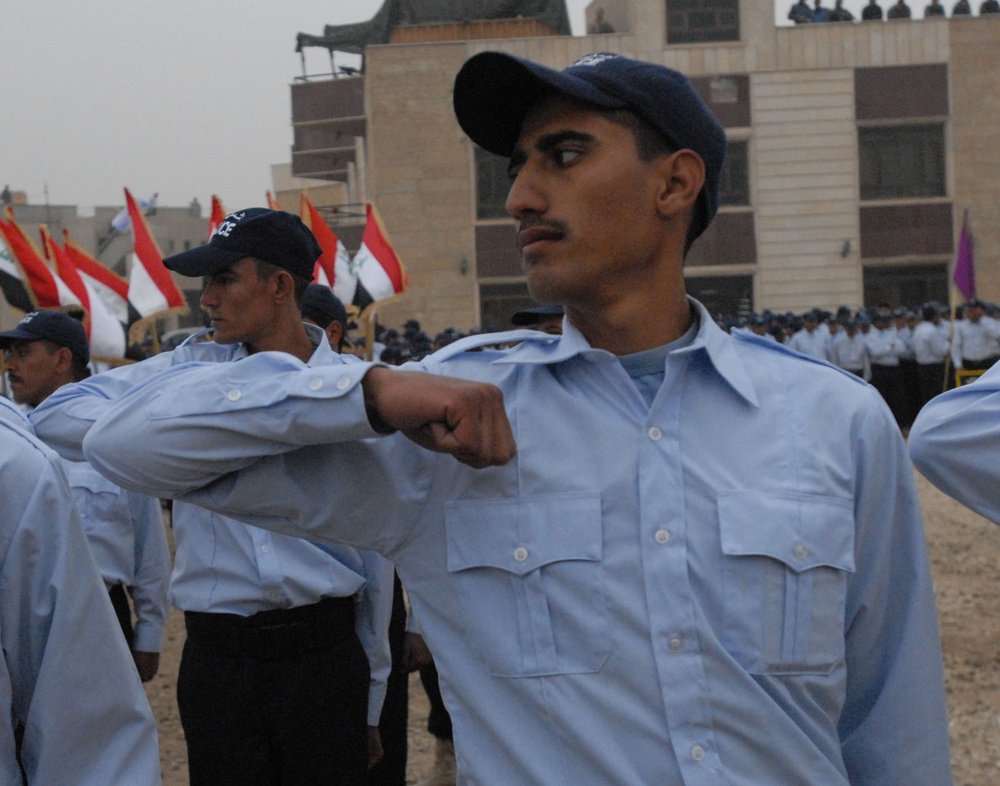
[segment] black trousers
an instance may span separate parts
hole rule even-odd
[[[918,364],[917,369],[920,392],[920,403],[921,407],[934,397],[942,393],[945,389],[945,364],[943,363]]]
[[[365,783],[367,764],[367,709],[370,672],[367,658],[354,630],[353,599],[339,598],[289,610],[266,611],[247,617],[224,614],[185,613],[188,636],[182,655],[177,689],[180,715],[188,750],[190,782],[193,786],[350,786]]]
[[[132,622],[132,614],[127,591],[123,585],[119,584],[115,584],[108,588],[109,596],[117,619],[121,627],[127,643],[131,650],[134,643],[134,630]]]
[[[903,428],[906,418],[903,379],[900,367],[871,364],[871,384],[876,388],[888,405],[898,425]]]

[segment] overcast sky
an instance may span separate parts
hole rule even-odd
[[[97,205],[121,205],[123,185],[143,200],[158,191],[160,205],[183,206],[196,196],[205,207],[216,192],[230,209],[263,203],[270,181],[270,165],[290,161],[291,134],[289,85],[302,71],[300,56],[294,51],[297,32],[322,34],[324,25],[370,20],[383,0],[107,0],[68,3],[40,0],[4,0],[0,26],[0,184],[28,194],[30,202],[60,204],[77,204],[86,215]],[[329,58],[323,48],[306,49],[308,74],[329,73]],[[587,0],[567,0],[573,32],[581,33]],[[776,17],[783,21],[793,0],[777,0]],[[846,0],[845,5],[856,10],[865,0]],[[917,16],[925,3],[910,3]]]

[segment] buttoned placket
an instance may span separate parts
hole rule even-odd
[[[715,749],[711,720],[711,705],[706,692],[707,679],[702,661],[689,579],[684,502],[684,487],[680,430],[684,380],[692,354],[689,350],[671,353],[667,360],[665,380],[645,420],[638,456],[640,530],[643,534],[641,553],[650,631],[667,723],[676,758],[686,785],[713,786],[721,781],[721,765]]]

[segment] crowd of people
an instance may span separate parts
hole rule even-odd
[[[1000,356],[1000,307],[973,299],[956,309],[954,321],[949,308],[939,303],[928,303],[915,307],[894,307],[884,303],[872,308],[855,310],[843,305],[834,312],[814,310],[801,314],[763,312],[743,319],[721,318],[722,325],[730,329],[742,329],[783,344],[806,355],[828,361],[872,383],[887,402],[901,428],[909,427],[921,407],[933,397],[954,386],[958,378],[967,378],[992,366]]]
[[[814,0],[812,8],[806,0],[797,0],[790,9],[788,19],[797,24],[803,24],[829,22],[848,22],[855,21],[855,16],[847,9],[843,8],[843,0],[836,0],[833,8],[824,7],[821,0]],[[904,0],[898,0],[888,7],[888,11],[884,13],[877,0],[870,0],[862,10],[861,21],[878,21],[887,18],[891,20],[912,18],[912,11]],[[942,17],[947,16],[946,10],[939,0],[933,0],[924,8],[924,18]],[[970,16],[972,12],[969,0],[957,0],[952,7],[951,17]],[[1000,13],[1000,0],[982,0],[979,9],[979,15]]]

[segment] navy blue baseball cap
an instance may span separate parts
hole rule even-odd
[[[512,325],[520,327],[534,325],[548,318],[552,318],[564,315],[564,308],[560,305],[544,305],[523,310],[515,313],[511,318]]]
[[[348,315],[344,305],[328,286],[312,283],[307,286],[302,300],[301,309],[302,316],[311,320],[317,325],[325,329],[331,322],[336,321],[340,323],[346,335],[349,325]]]
[[[47,340],[61,347],[65,347],[84,363],[88,363],[90,356],[89,343],[84,325],[77,319],[63,312],[50,310],[41,310],[27,313],[14,329],[0,333],[0,349],[8,349],[13,342],[24,340],[28,341]]]
[[[724,129],[684,75],[665,66],[630,59],[614,53],[599,53],[587,55],[561,71],[501,52],[483,52],[467,60],[456,77],[453,100],[457,121],[472,141],[489,152],[509,158],[517,142],[525,116],[541,101],[553,95],[561,95],[607,110],[631,110],[660,134],[672,148],[693,150],[705,164],[705,180],[692,221],[690,238],[698,237],[705,230],[717,212],[726,141]]]
[[[163,260],[166,267],[183,275],[194,277],[211,275],[244,258],[251,257],[287,270],[297,276],[312,282],[315,263],[322,251],[314,235],[298,216],[284,211],[261,208],[250,208],[229,214],[221,223],[207,244],[168,257]]]

